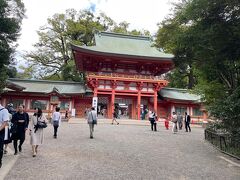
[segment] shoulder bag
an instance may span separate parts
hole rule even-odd
[[[39,121],[37,116],[37,126],[36,124],[37,128],[46,128],[47,126],[46,122],[44,121]]]

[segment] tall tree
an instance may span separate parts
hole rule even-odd
[[[24,16],[24,11],[25,13],[24,6],[22,0],[0,0],[0,80],[1,82],[5,82],[7,75],[8,70],[7,69],[7,65],[8,65],[13,62],[12,57],[16,45],[15,43],[19,35],[21,23]],[[5,84],[6,83],[0,83],[0,93],[3,88],[4,88]]]
[[[134,34],[134,35],[145,34],[149,33],[147,30],[139,31],[135,30],[129,31],[127,22],[122,22],[118,24],[109,17],[104,14],[105,13],[100,13],[99,16],[95,16],[92,12],[86,10],[78,12],[73,9],[68,9],[65,14],[56,14],[51,18],[48,19],[48,24],[42,27],[38,32],[39,38],[39,42],[34,45],[35,50],[26,54],[26,57],[30,63],[32,67],[36,69],[40,78],[48,79],[69,80],[78,81],[84,79],[83,75],[76,70],[71,51],[70,43],[89,46],[94,44],[94,33],[97,31],[108,31],[112,32]]]
[[[235,101],[231,104],[231,108],[237,109],[239,102],[235,97],[238,97],[240,82],[240,5],[239,0],[184,0],[182,3],[176,4],[174,14],[166,19],[161,25],[158,34],[157,45],[165,50],[173,53],[175,57],[176,66],[181,67],[181,66],[192,69],[193,67],[193,73],[197,74],[197,84],[196,89],[204,94],[205,98],[205,102],[209,105],[211,112],[219,112],[220,108],[223,112],[220,114],[214,113],[214,116],[231,124],[236,124],[235,131],[240,128],[238,123],[234,122],[237,118],[232,116],[236,114],[227,112],[227,104],[231,101]],[[224,127],[229,130],[229,126],[223,123]],[[225,107],[221,106],[222,103]]]

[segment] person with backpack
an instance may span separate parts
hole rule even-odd
[[[52,124],[54,128],[54,133],[53,137],[56,138],[57,138],[57,134],[58,128],[61,122],[61,115],[60,111],[59,113],[60,109],[61,108],[57,107],[56,106],[55,111],[52,116]]]
[[[4,108],[1,104],[0,102],[0,168],[2,167],[2,163],[3,151],[4,142],[5,132],[5,126],[7,126],[9,119],[9,117],[8,110]],[[1,101],[1,96],[0,99]]]
[[[13,141],[13,143],[15,151],[14,155],[17,155],[19,149],[19,152],[22,152],[22,146],[25,140],[25,133],[28,128],[29,121],[29,117],[28,113],[24,112],[24,105],[19,105],[18,108],[18,112],[13,115],[11,122],[12,123],[11,130],[12,135],[11,138]],[[18,146],[18,140],[20,140],[20,144]]]
[[[153,131],[157,131],[157,122],[156,121],[157,117],[154,111],[150,110],[149,113],[149,120],[151,124],[151,130]]]

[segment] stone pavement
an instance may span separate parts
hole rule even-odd
[[[111,179],[137,179],[190,180],[206,179],[213,180],[240,180],[240,162],[230,158],[219,152],[203,139],[203,128],[194,128],[190,134],[182,131],[177,134],[172,134],[170,130],[166,130],[160,125],[157,132],[150,131],[150,127],[146,126],[122,125],[98,124],[94,133],[94,139],[89,139],[89,129],[87,124],[75,124],[63,123],[59,130],[59,139],[52,139],[52,127],[45,128],[45,143],[39,149],[39,153],[35,159],[31,155],[31,148],[29,144],[29,139],[26,140],[21,154],[17,156],[10,155],[4,158],[3,168],[0,172],[5,170],[11,160],[15,159],[15,163],[4,179],[7,180],[18,180],[65,179],[100,179],[104,180]],[[233,161],[238,164],[229,163]],[[224,159],[229,159],[229,162]]]

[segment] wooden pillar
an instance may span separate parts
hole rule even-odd
[[[94,87],[94,97],[97,97],[97,91],[98,93],[97,88],[97,87]]]
[[[141,91],[143,88],[143,82],[138,82],[137,85],[138,92],[137,103],[137,119],[140,120],[141,108]]]
[[[111,99],[110,114],[110,118],[113,118],[113,115],[115,107],[115,90],[117,86],[117,84],[115,80],[113,81],[112,82],[112,90]]]
[[[139,120],[142,118],[140,117],[141,111],[141,92],[142,91],[138,90],[138,94],[137,103],[137,119]]]
[[[156,115],[157,113],[157,100],[158,94],[157,96],[157,91],[155,89],[154,94],[154,111]]]
[[[154,85],[153,83],[154,91],[154,110],[157,115],[157,108],[158,110],[157,106],[158,96],[158,91],[160,91],[160,89],[161,89],[163,85],[159,83],[155,83]]]
[[[113,115],[115,107],[115,89],[112,90],[111,100],[110,113],[110,118],[113,118]]]
[[[72,98],[72,104],[71,109],[75,109],[75,98]]]

